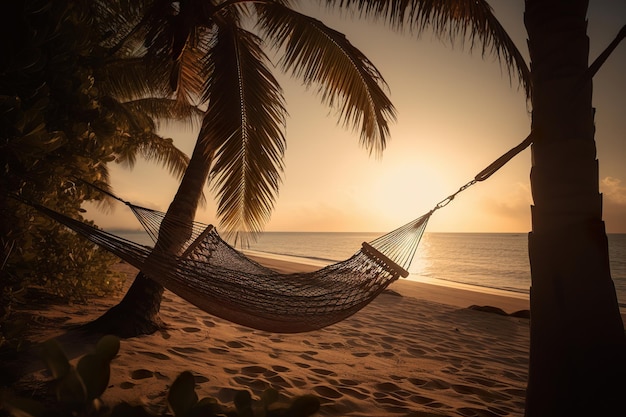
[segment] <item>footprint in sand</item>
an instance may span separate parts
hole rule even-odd
[[[203,320],[203,324],[207,327],[211,328],[216,326],[216,325],[213,321],[209,320]]]
[[[409,399],[411,402],[422,405],[426,405],[432,403],[434,400],[432,398],[426,397],[419,395],[415,394],[411,396],[410,395]]]
[[[216,354],[226,354],[230,353],[229,350],[221,348],[210,348],[208,349],[211,353]]]
[[[337,376],[337,374],[333,371],[327,369],[319,368],[314,368],[310,370],[318,375],[322,375],[326,376],[330,375],[333,376]]]
[[[408,378],[408,381],[414,385],[419,387],[425,385],[428,381],[423,379],[415,378]]]
[[[173,355],[187,359],[188,357],[188,355],[175,351],[177,350],[171,349],[167,349],[167,352]]]
[[[155,377],[160,380],[170,380],[170,377],[157,371],[155,371],[154,374]]]
[[[352,379],[348,379],[342,378],[338,380],[338,383],[344,386],[359,386],[360,384],[360,382]]]
[[[267,380],[272,386],[282,388],[291,388],[292,384],[279,375],[277,373],[276,375],[269,377],[267,377]]]
[[[410,348],[407,348],[407,352],[411,355],[415,357],[421,357],[425,355],[426,353],[427,352],[423,349],[419,348],[408,347]]]
[[[471,417],[475,416],[486,417],[501,417],[502,415],[488,410],[469,407],[463,407],[456,410],[460,415],[465,416]]]
[[[204,352],[204,350],[192,347],[173,347],[172,350],[183,353],[200,353]]]
[[[371,394],[368,392],[361,392],[356,389],[348,387],[338,387],[338,390],[343,394],[350,397],[355,398],[359,400],[363,400],[367,399],[371,397]]]
[[[308,385],[308,382],[298,377],[291,379],[291,383],[296,387],[298,388],[302,388]]]
[[[400,390],[400,388],[396,384],[389,382],[385,382],[383,383],[379,383],[375,385],[375,387],[378,391],[383,392],[395,392]]]
[[[251,366],[243,367],[241,371],[244,375],[248,375],[249,376],[262,374],[266,372],[267,372],[267,368],[260,366],[253,365],[255,366]]]
[[[139,380],[153,377],[154,373],[151,371],[144,369],[138,369],[131,372],[131,378],[135,380]]]
[[[194,375],[194,380],[196,384],[202,384],[210,381],[209,380],[207,377],[200,375]]]
[[[450,384],[448,382],[441,380],[437,379],[433,379],[421,386],[424,388],[430,390],[445,390],[450,388]]]
[[[286,367],[278,365],[273,365],[272,368],[275,371],[281,373],[289,371],[290,369]]]
[[[163,360],[168,360],[171,358],[170,357],[162,353],[157,352],[143,351],[138,351],[138,353],[143,355],[151,357],[156,359]]]
[[[181,330],[188,333],[193,333],[200,332],[201,330],[200,328],[196,327],[183,327]]]
[[[505,385],[497,381],[490,379],[477,376],[472,376],[474,377],[466,377],[465,380],[466,380],[472,384],[476,384],[492,388],[498,386],[502,387],[505,386]]]
[[[120,388],[125,390],[130,389],[131,389],[136,386],[135,385],[134,383],[127,381],[120,383]]]
[[[314,391],[320,396],[324,398],[331,399],[336,399],[340,398],[344,395],[343,394],[332,388],[324,385],[320,385],[313,388]]]
[[[243,376],[237,376],[232,379],[236,382],[241,385],[249,388],[255,391],[263,391],[268,388],[268,383],[262,380]]]
[[[237,341],[230,341],[226,343],[227,346],[231,348],[239,348],[250,347],[250,345]]]

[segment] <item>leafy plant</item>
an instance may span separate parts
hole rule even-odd
[[[215,399],[207,397],[199,400],[195,390],[195,381],[191,372],[185,371],[179,375],[172,385],[168,395],[168,402],[173,412],[175,417],[196,417],[203,416],[216,417],[220,416],[237,417],[263,417],[282,416],[303,417],[313,415],[319,410],[320,404],[319,399],[312,395],[306,395],[295,397],[289,406],[278,406],[279,392],[271,388],[264,391],[258,401],[254,401],[249,391],[244,390],[236,392],[234,400],[234,409],[224,410]]]
[[[46,406],[40,402],[30,398],[17,397],[7,392],[0,393],[0,407],[16,417],[79,416],[126,417],[158,417],[142,407],[123,402],[109,408],[104,405],[100,398],[107,388],[110,378],[110,364],[119,351],[120,342],[117,337],[108,335],[99,340],[94,351],[82,357],[75,366],[70,363],[58,342],[54,339],[45,342],[42,347],[42,357],[54,380],[54,396],[57,403],[51,406]],[[216,399],[208,397],[200,399],[195,390],[195,380],[192,372],[184,371],[174,381],[167,395],[167,401],[174,417],[306,417],[314,415],[320,409],[320,400],[312,395],[297,396],[287,405],[279,404],[279,392],[271,388],[264,391],[259,399],[255,400],[247,389],[239,391],[235,394],[233,407],[224,407]]]

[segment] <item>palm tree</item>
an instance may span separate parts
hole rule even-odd
[[[142,16],[132,30],[120,36],[121,43],[111,49],[116,50],[126,41],[142,35],[145,40],[145,57],[153,68],[166,68],[170,86],[179,102],[206,107],[197,141],[182,181],[163,221],[155,250],[177,254],[190,234],[192,222],[206,182],[210,183],[218,198],[218,212],[223,229],[237,241],[260,231],[270,215],[281,181],[285,145],[284,130],[286,111],[281,89],[270,69],[270,61],[263,48],[263,39],[282,56],[280,63],[283,70],[301,79],[305,85],[317,88],[323,102],[338,108],[342,121],[360,132],[361,144],[371,153],[383,152],[388,134],[388,121],[394,118],[396,112],[384,92],[385,82],[372,63],[342,35],[317,20],[295,11],[286,0],[243,1],[239,0],[220,1],[192,0],[177,2],[156,0],[147,2]],[[122,301],[88,327],[126,337],[153,332],[162,325],[158,314],[164,287],[140,273]],[[251,22],[256,24],[256,34],[246,28]]]
[[[493,15],[487,2],[480,0],[405,1],[399,0],[327,0],[329,4],[355,8],[364,15],[384,19],[397,28],[408,26],[419,31],[431,29],[440,34],[469,38],[473,46],[475,37],[483,43],[483,54],[488,46],[523,78],[532,107],[532,154],[531,185],[534,204],[532,208],[532,231],[529,235],[529,252],[532,278],[531,299],[531,340],[526,412],[527,416],[624,415],[621,398],[626,384],[626,344],[623,325],[609,268],[607,241],[602,214],[602,198],[598,188],[598,165],[595,148],[591,77],[597,68],[588,69],[589,50],[586,29],[587,0],[527,0],[524,15],[531,61],[530,82],[525,78],[526,70],[517,50]],[[626,31],[622,30],[616,42],[622,39]]]

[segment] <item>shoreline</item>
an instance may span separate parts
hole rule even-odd
[[[529,298],[521,294],[499,290],[454,283],[454,285],[440,285],[429,279],[418,280],[402,278],[392,284],[388,288],[408,297],[426,300],[455,307],[466,308],[473,305],[497,307],[510,314],[521,310],[528,310],[530,306]],[[311,272],[325,265],[316,265],[306,262],[305,258],[298,262],[302,258],[275,257],[271,254],[266,254],[261,252],[243,251],[249,258],[267,267],[283,273]]]

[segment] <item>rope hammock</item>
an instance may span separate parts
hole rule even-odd
[[[456,195],[477,182],[486,179],[532,142],[532,133],[523,142],[502,156],[456,192],[440,202],[426,214],[362,246],[351,258],[312,272],[281,274],[250,259],[223,240],[213,226],[194,221],[191,235],[184,244],[180,255],[175,255],[122,238],[37,204],[25,202],[137,268],[147,276],[187,301],[208,313],[235,323],[256,329],[279,333],[295,333],[316,330],[336,323],[354,314],[369,303],[400,277],[407,277],[409,267],[431,215],[452,201]],[[100,190],[127,204],[154,241],[168,237],[158,235],[165,213],[133,205],[106,191]],[[173,217],[172,222],[183,222]]]

